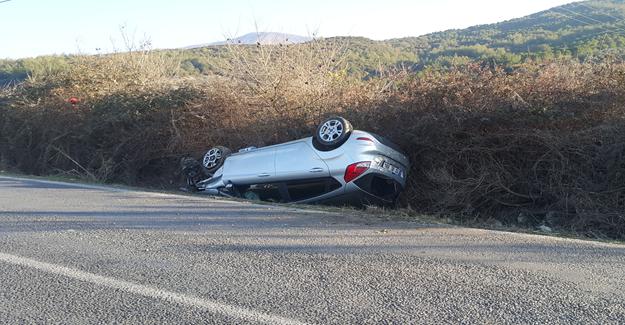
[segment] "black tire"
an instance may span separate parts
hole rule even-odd
[[[351,123],[347,120],[341,117],[332,117],[323,121],[317,128],[313,137],[313,143],[316,149],[323,151],[329,151],[337,148],[347,141],[353,130]]]
[[[231,149],[221,146],[217,146],[208,150],[202,159],[202,165],[207,173],[212,175],[216,171],[223,166],[226,158],[232,154]]]
[[[185,191],[189,191],[193,192],[197,191],[196,183],[202,179],[205,175],[201,163],[195,159],[191,157],[183,157],[180,162],[182,175],[185,177]]]

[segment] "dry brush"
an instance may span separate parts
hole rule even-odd
[[[189,78],[177,75],[177,55],[160,52],[137,52],[96,57],[78,57],[69,70],[30,80],[0,94],[0,164],[34,174],[72,173],[103,181],[147,184],[168,187],[178,184],[177,159],[187,153],[199,154],[208,146],[221,144],[236,148],[249,145],[266,145],[309,135],[319,119],[332,114],[345,115],[356,127],[385,135],[405,149],[412,162],[408,185],[400,204],[415,211],[453,217],[462,220],[498,220],[504,224],[547,225],[601,237],[625,238],[625,63],[613,61],[580,63],[575,61],[529,62],[513,70],[474,63],[447,70],[429,70],[417,73],[398,71],[367,80],[350,77],[342,46],[316,42],[299,45],[231,47],[223,54],[221,71],[214,76]],[[73,105],[67,100],[75,96],[81,101]]]

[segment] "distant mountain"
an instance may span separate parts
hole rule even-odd
[[[450,66],[477,60],[505,66],[513,66],[527,60],[542,60],[560,57],[580,58],[614,56],[625,57],[625,0],[593,0],[571,3],[527,16],[503,22],[460,29],[437,32],[420,36],[376,41],[361,37],[332,37],[321,40],[335,45],[338,44],[347,51],[347,61],[352,72],[363,72],[369,76],[377,74],[382,67],[401,67],[419,71],[428,66]],[[258,41],[262,44],[284,43],[287,39],[293,43],[305,42],[311,39],[286,34],[274,33],[251,33],[228,41],[234,44],[254,44]],[[195,69],[202,73],[211,73],[210,57],[219,51],[219,45],[229,42],[218,42],[201,51],[192,50],[190,54],[192,62],[186,66]]]
[[[607,57],[625,58],[625,0],[591,0],[567,4],[520,18],[494,24],[481,25],[459,30],[448,30],[420,36],[377,41],[361,37],[334,37],[318,40],[328,43],[328,48],[339,47],[345,50],[345,61],[349,66],[349,72],[364,77],[376,76],[383,69],[399,67],[417,71],[430,67],[447,67],[474,61],[508,67],[513,67],[527,60],[541,61],[555,58],[600,59]],[[253,45],[259,43],[266,45],[284,43],[296,44],[311,41],[310,37],[279,33],[250,33],[226,41],[187,47],[184,51],[181,68],[191,74],[212,74],[219,71],[219,65],[227,48],[219,45],[230,44]],[[0,60],[0,85],[25,79],[34,67],[56,65],[62,70],[70,59],[61,57],[44,57],[32,59],[12,60]]]
[[[312,38],[304,36],[283,33],[269,32],[259,32],[257,33],[249,33],[242,36],[222,41],[205,44],[203,44],[186,47],[187,49],[230,44],[236,44],[251,45],[259,43],[264,45],[287,44],[295,44],[307,42],[312,40]]]

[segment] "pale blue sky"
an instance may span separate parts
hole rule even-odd
[[[173,48],[216,41],[254,31],[272,31],[306,35],[316,32],[320,36],[363,36],[374,39],[383,39],[420,35],[431,32],[501,21],[529,14],[574,1],[570,0],[467,0],[309,0],[305,1],[267,0],[233,0],[227,1],[173,0],[169,1],[157,0],[12,0],[0,4],[0,58],[30,57],[45,54],[94,53],[96,48],[106,51],[123,49],[119,28],[124,24],[129,34],[139,40],[149,36],[154,48]]]

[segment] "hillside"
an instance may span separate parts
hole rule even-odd
[[[513,66],[528,60],[547,60],[558,57],[569,57],[584,60],[590,57],[623,56],[625,52],[625,2],[621,0],[592,0],[565,5],[524,17],[494,24],[476,26],[461,30],[450,30],[414,37],[375,41],[361,37],[334,37],[317,40],[324,46],[339,48],[344,51],[344,57],[351,73],[364,76],[372,76],[389,67],[402,67],[417,71],[429,66],[447,67],[477,60],[486,61],[492,64]],[[218,72],[217,66],[223,58],[223,53],[229,51],[226,45],[193,46],[180,52],[182,69],[188,74],[213,74]],[[12,60],[0,60],[0,85],[14,80],[21,80],[31,73],[41,69],[46,70],[64,69],[71,57],[43,57],[34,59]],[[260,39],[262,43],[274,44],[277,38],[299,43],[307,40],[298,36],[276,33],[251,33],[232,40],[232,44],[254,44]]]
[[[354,70],[374,71],[385,66],[401,66],[419,70],[427,66],[447,66],[460,64],[475,60],[486,60],[495,64],[513,66],[527,60],[547,60],[557,57],[570,57],[584,60],[590,57],[604,57],[608,55],[624,56],[625,52],[625,2],[621,0],[594,0],[565,5],[524,17],[494,24],[476,26],[461,30],[449,30],[420,36],[377,41],[361,38],[349,37],[335,38],[347,44],[349,60]]]
[[[393,48],[405,52],[416,52],[421,62],[431,62],[446,57],[493,58],[503,63],[514,64],[527,57],[538,58],[550,58],[554,56],[569,56],[585,58],[591,55],[602,55],[611,51],[623,53],[625,46],[625,3],[621,0],[594,0],[569,4],[521,18],[495,24],[476,26],[461,30],[452,30],[411,38],[396,39],[385,41]]]

